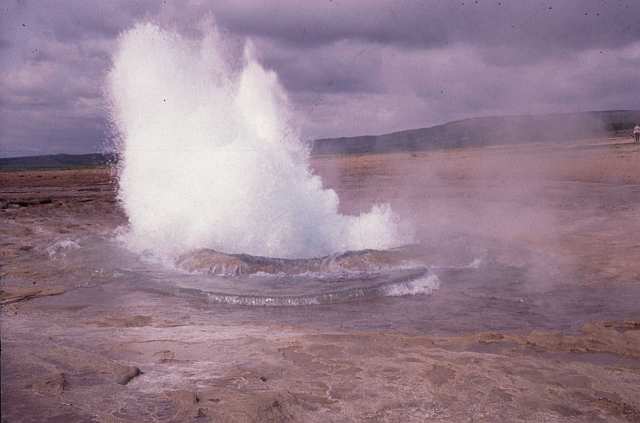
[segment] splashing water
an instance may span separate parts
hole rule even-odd
[[[189,39],[150,24],[139,24],[121,36],[108,81],[112,103],[112,114],[121,139],[120,198],[130,223],[126,238],[128,245],[136,251],[149,250],[161,256],[173,256],[197,248],[211,248],[219,251],[277,257],[314,257],[341,251],[369,248],[384,249],[410,242],[412,237],[400,227],[398,219],[387,204],[373,206],[370,212],[355,216],[338,214],[338,197],[333,190],[323,188],[321,179],[309,170],[308,150],[299,140],[289,121],[287,98],[274,72],[266,70],[255,60],[251,45],[245,46],[242,66],[236,70],[223,54],[229,47],[213,32],[197,40]]]

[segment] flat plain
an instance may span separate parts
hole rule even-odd
[[[344,213],[359,213],[380,202],[389,202],[402,220],[414,229],[422,258],[440,278],[440,288],[429,295],[389,297],[324,306],[288,307],[248,307],[207,303],[197,296],[172,294],[170,278],[124,253],[113,239],[127,220],[118,203],[116,170],[108,168],[0,172],[0,247],[2,371],[2,422],[274,421],[461,422],[531,421],[550,422],[640,422],[640,146],[620,139],[599,139],[568,145],[535,144],[378,155],[322,156],[311,158],[312,168],[339,195]]]

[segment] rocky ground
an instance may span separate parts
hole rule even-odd
[[[390,201],[403,218],[414,223],[425,253],[434,263],[464,256],[462,262],[483,252],[487,265],[472,277],[472,282],[503,285],[516,275],[523,287],[513,296],[478,289],[446,294],[461,281],[464,270],[441,274],[442,287],[430,296],[387,298],[349,305],[262,309],[212,305],[197,298],[159,289],[138,270],[117,272],[102,265],[114,253],[93,238],[109,238],[127,220],[116,203],[113,172],[108,169],[0,173],[0,245],[2,372],[2,422],[274,421],[467,422],[525,421],[556,422],[640,422],[640,223],[640,147],[607,139],[569,146],[497,147],[411,154],[314,158],[313,167],[340,195],[344,212],[359,212],[377,201]],[[565,306],[548,311],[559,319],[545,320],[544,304],[560,294],[568,295]],[[598,302],[586,294],[600,291],[607,301]]]

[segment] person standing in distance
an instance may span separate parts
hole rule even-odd
[[[635,141],[635,143],[640,143],[640,125],[636,125],[633,130],[633,134]]]

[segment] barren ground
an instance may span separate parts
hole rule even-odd
[[[640,414],[640,146],[613,140],[593,140],[572,146],[531,145],[404,154],[314,158],[311,165],[340,196],[343,212],[358,213],[378,201],[390,202],[404,221],[412,222],[430,263],[463,263],[479,257],[484,264],[479,268],[440,273],[442,287],[430,296],[398,297],[340,305],[269,309],[213,305],[151,287],[139,273],[116,272],[99,265],[110,252],[90,240],[108,238],[127,221],[115,199],[113,172],[108,169],[0,172],[0,245],[2,372],[2,422],[274,421],[463,422],[529,421],[552,422],[639,422]],[[77,240],[82,256],[68,247]]]

